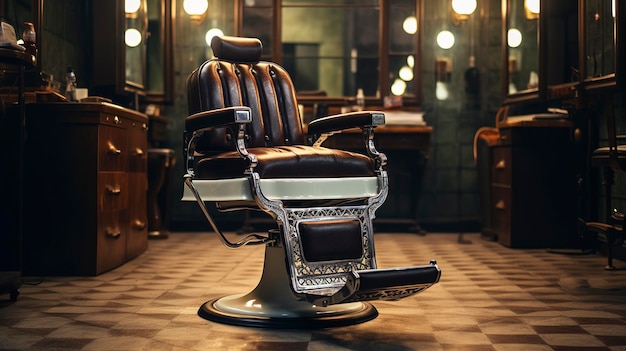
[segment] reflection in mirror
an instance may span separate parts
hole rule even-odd
[[[147,21],[147,5],[146,0],[125,0],[125,13],[126,23],[124,39],[125,43],[126,62],[125,75],[127,84],[139,90],[145,89],[145,77],[146,47]]]
[[[416,37],[418,34],[419,24],[416,15],[415,1],[392,1],[389,10],[389,61],[388,65],[389,77],[389,82],[391,95],[400,96],[416,96],[417,94],[414,73],[416,69],[415,55],[417,43]]]
[[[585,69],[585,79],[592,79],[606,76],[615,73],[615,54],[614,37],[615,15],[615,0],[587,0],[585,4]]]
[[[507,30],[508,52],[508,95],[531,90],[537,90],[539,82],[539,57],[538,34],[539,0],[510,0],[508,3],[508,21]]]
[[[356,96],[358,89],[363,89],[365,96],[375,96],[378,90],[379,20],[379,8],[375,6],[346,7],[338,6],[324,6],[314,7],[295,4],[290,6],[284,5],[282,11],[282,26],[283,64],[287,70],[291,72],[297,91],[312,90],[324,91],[331,96]],[[314,76],[299,67],[316,67],[318,74]]]
[[[151,103],[171,103],[173,99],[173,39],[174,35],[172,21],[172,0],[147,0],[147,15],[148,21],[146,45],[146,102]]]

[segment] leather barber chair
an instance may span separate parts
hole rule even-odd
[[[316,328],[349,325],[371,320],[379,314],[369,300],[398,300],[423,291],[439,281],[441,271],[434,260],[427,264],[403,268],[377,269],[372,220],[388,194],[388,179],[385,169],[386,157],[374,148],[373,133],[376,126],[384,124],[384,114],[379,112],[360,112],[326,117],[310,122],[307,135],[302,126],[293,84],[287,72],[277,64],[260,61],[263,44],[257,39],[222,36],[213,38],[211,45],[215,58],[205,62],[187,78],[189,114],[185,126],[186,185],[183,201],[197,201],[209,223],[227,247],[236,248],[246,245],[265,245],[265,262],[260,282],[251,292],[209,300],[200,307],[198,314],[207,320],[236,325],[285,328]],[[219,211],[258,210],[265,212],[275,220],[277,226],[266,234],[250,233],[233,242],[230,234],[222,232],[211,216],[207,203],[215,204]],[[321,145],[328,136],[349,128],[361,128],[364,140],[364,154],[326,148]]]

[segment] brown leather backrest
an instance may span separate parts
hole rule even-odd
[[[304,137],[294,87],[289,74],[281,67],[275,63],[259,61],[262,48],[258,39],[226,37],[220,37],[211,43],[216,58],[206,61],[187,78],[188,105],[190,114],[208,110],[234,106],[249,106],[252,112],[253,121],[247,126],[246,147],[265,147],[304,144]],[[233,139],[224,128],[207,134],[199,143],[199,148],[204,152],[217,152],[225,150],[233,150]]]

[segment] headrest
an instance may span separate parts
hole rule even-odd
[[[227,36],[214,36],[211,41],[211,47],[215,56],[220,59],[229,61],[251,63],[258,62],[260,59],[262,51],[262,44],[260,40],[256,38],[247,38]]]

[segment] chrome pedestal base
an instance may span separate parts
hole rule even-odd
[[[374,306],[366,302],[355,302],[332,305],[327,307],[317,306],[303,300],[297,300],[292,292],[285,262],[284,249],[276,247],[266,246],[265,263],[262,276],[256,288],[248,294],[243,294],[227,296],[210,300],[203,304],[198,311],[199,316],[208,320],[220,323],[252,327],[295,329],[326,328],[351,325],[365,322],[377,318],[378,312]]]

